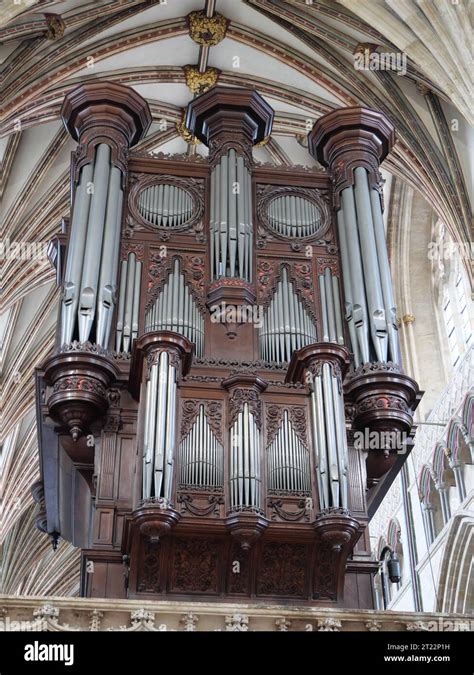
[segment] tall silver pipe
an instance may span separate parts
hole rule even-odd
[[[352,284],[350,272],[350,266],[347,241],[343,213],[341,208],[337,214],[337,219],[339,239],[341,254],[343,284],[345,300],[345,316],[348,327],[354,359],[356,369],[361,364],[361,360],[356,333],[353,314],[353,307]]]
[[[366,303],[364,278],[362,268],[361,255],[359,243],[355,205],[352,186],[342,190],[342,201],[343,221],[345,225],[345,233],[347,238],[349,265],[349,271],[351,279],[351,285],[353,300],[353,317],[360,355],[364,363],[369,361],[369,344],[368,335],[369,331],[368,322],[368,315]]]
[[[123,334],[123,348],[125,352],[130,351],[132,336],[133,300],[135,295],[134,290],[136,261],[136,257],[134,253],[130,253],[128,257],[126,286],[124,311]]]
[[[321,304],[322,321],[323,331],[323,341],[329,342],[329,326],[328,317],[327,302],[326,293],[325,280],[323,275],[319,275],[319,285]]]
[[[376,189],[371,189],[370,196],[372,213],[381,281],[387,323],[388,337],[390,353],[389,359],[399,364],[401,361],[399,340],[396,313],[396,307],[393,293],[393,289],[384,228],[380,197]]]
[[[340,300],[340,296],[339,281],[337,276],[333,275],[332,277],[333,297],[335,311],[336,333],[336,340],[339,345],[344,345],[344,337],[342,317],[342,313]]]
[[[234,193],[237,173],[236,154],[234,149],[229,149],[228,172],[228,210],[229,232],[229,249],[230,271],[230,277],[236,276],[237,248],[237,201],[235,191]]]
[[[169,363],[169,358],[167,352],[162,351],[159,358],[157,403],[156,406],[156,422],[154,452],[154,496],[158,498],[163,496],[162,493],[165,464],[165,445],[166,423],[168,410],[167,391],[168,393]]]
[[[65,274],[62,302],[61,327],[61,345],[70,343],[72,341],[77,309],[79,301],[79,296],[87,228],[91,196],[89,189],[92,180],[93,170],[93,164],[87,164],[81,169],[79,183],[75,193]]]
[[[110,166],[110,147],[105,144],[99,144],[96,149],[96,155],[94,167],[93,186],[94,186],[90,206],[84,255],[80,292],[78,322],[79,328],[79,341],[86,342],[89,338],[96,313],[96,309],[99,275],[107,201]]]
[[[357,220],[361,249],[367,302],[369,314],[369,327],[375,352],[379,361],[387,361],[387,329],[378,261],[371,207],[367,171],[362,167],[357,167],[354,172],[355,178],[355,184],[354,188],[357,213]]]

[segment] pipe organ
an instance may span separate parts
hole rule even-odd
[[[303,303],[295,291],[294,286],[289,280],[287,268],[283,266],[280,280],[277,284],[274,294],[263,317],[263,323],[260,333],[261,356],[265,359],[279,363],[289,362],[294,351],[306,345],[316,341],[316,328]]]
[[[180,260],[176,258],[173,264],[173,268],[158,297],[146,312],[144,328],[145,332],[153,331],[168,330],[177,332],[188,338],[195,346],[196,356],[203,356],[204,338],[204,319],[193,297],[192,292],[186,284],[186,280],[181,268]]]
[[[356,446],[355,433],[395,431],[410,439],[413,414],[420,396],[417,384],[403,373],[399,356],[396,315],[383,227],[379,165],[394,145],[394,130],[383,114],[361,108],[340,108],[319,119],[309,135],[309,149],[328,170],[258,164],[252,150],[272,133],[273,110],[256,90],[215,86],[188,103],[184,124],[208,149],[208,154],[155,157],[134,148],[152,124],[148,103],[132,89],[115,83],[92,81],[67,94],[62,109],[63,121],[78,145],[71,162],[72,214],[66,231],[51,243],[66,250],[65,257],[52,251],[62,289],[55,349],[37,369],[38,413],[44,517],[36,519],[55,544],[61,536],[82,549],[82,595],[109,597],[235,599],[372,607],[371,576],[378,567],[371,559],[367,523],[407,456],[408,451]]]

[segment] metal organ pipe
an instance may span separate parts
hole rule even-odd
[[[348,327],[354,359],[356,369],[361,364],[361,358],[359,352],[358,343],[354,321],[353,310],[353,306],[352,283],[350,273],[350,267],[347,240],[345,230],[345,226],[342,208],[337,212],[337,220],[343,275],[343,282],[345,301],[345,317]]]
[[[178,259],[174,259],[172,270],[157,298],[147,311],[145,317],[145,332],[164,330],[170,330],[181,334],[196,344],[196,356],[202,356],[204,345],[204,318],[187,284]]]
[[[293,351],[316,341],[316,329],[312,320],[289,279],[286,267],[284,267],[275,292],[265,312],[260,330],[260,346],[262,358],[280,363],[290,361]]]
[[[76,334],[81,343],[92,339],[105,349],[108,345],[116,294],[116,284],[123,199],[120,170],[110,163],[111,151],[109,145],[101,143],[96,147],[94,162],[81,168],[79,183],[75,194],[62,303],[60,344],[70,343]]]
[[[389,359],[397,363],[401,362],[400,350],[396,314],[396,309],[386,243],[380,196],[376,189],[370,189],[370,197],[376,244],[383,298],[386,316],[389,348]]]
[[[361,359],[364,363],[369,361],[368,316],[366,302],[360,249],[354,197],[352,187],[347,187],[342,192],[342,199],[341,218],[344,223],[347,244],[353,303],[353,317]]]
[[[249,507],[257,510],[261,510],[261,483],[260,460],[260,434],[253,414],[250,410],[247,402],[245,402],[230,430],[231,451],[230,456],[230,472],[229,479],[230,483],[231,507],[236,510],[243,507]]]
[[[383,222],[380,197],[376,190],[370,188],[367,170],[363,167],[357,167],[354,172],[355,185],[342,190],[341,208],[337,214],[346,304],[346,317],[350,334],[356,367],[371,360],[400,362],[400,354],[396,314]]]
[[[80,342],[85,342],[89,339],[96,312],[98,285],[107,201],[110,167],[110,147],[105,144],[99,144],[96,149],[93,180],[93,193],[91,199],[82,273],[79,303],[78,321]]]
[[[302,442],[295,432],[287,411],[285,409],[282,422],[274,438],[267,448],[268,489],[274,491],[301,492],[310,493],[310,476],[309,453],[308,449]]]
[[[372,343],[379,361],[387,361],[387,330],[380,275],[372,216],[367,171],[362,167],[357,167],[354,172],[355,178],[355,185],[354,189],[357,212],[357,221],[362,254],[362,259],[368,308],[370,320],[369,327],[372,338]]]
[[[61,345],[72,342],[79,297],[79,291],[84,253],[91,196],[89,189],[92,180],[93,170],[93,164],[87,164],[81,169],[79,183],[75,193],[70,236],[68,250],[62,303],[61,326]]]
[[[116,342],[116,351],[130,352],[131,347],[134,339],[138,337],[139,300],[140,296],[142,267],[142,263],[136,260],[136,253],[129,253],[127,259],[121,262],[121,276],[117,317]]]
[[[324,362],[318,374],[313,376],[311,387],[311,410],[314,444],[316,475],[321,509],[332,507],[338,507],[347,508],[347,476],[348,456],[345,426],[344,407],[342,395],[342,385],[331,364]]]
[[[138,209],[141,215],[149,222],[159,227],[177,228],[183,225],[191,218],[192,212],[192,200],[191,196],[185,189],[178,186],[166,184],[147,186],[140,194],[138,200]]]
[[[344,339],[342,325],[342,313],[341,308],[338,278],[333,275],[329,267],[324,270],[324,274],[319,274],[319,285],[321,301],[323,336],[323,341],[330,342],[334,342],[343,345]]]
[[[252,277],[252,260],[253,238],[251,184],[251,178],[250,173],[244,164],[242,156],[238,155],[234,149],[230,149],[227,154],[223,154],[211,173],[211,216],[210,221],[211,237],[211,262],[212,278],[217,279],[223,277],[238,277],[250,282]],[[237,192],[234,188],[237,183]]]
[[[107,348],[110,332],[116,292],[116,284],[119,256],[121,219],[123,199],[123,192],[121,188],[121,172],[117,167],[112,166],[110,173],[103,246],[100,266],[99,287],[99,300],[96,339],[98,345]]]
[[[169,355],[165,350],[158,354],[155,362],[151,365],[146,387],[146,399],[144,429],[143,462],[143,499],[162,498],[167,502],[171,500],[174,457],[176,410],[177,397],[176,368],[170,363]]]

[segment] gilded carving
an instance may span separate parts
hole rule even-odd
[[[216,12],[209,18],[204,10],[191,12],[187,17],[190,37],[198,44],[202,46],[214,46],[220,43],[225,37],[229,21],[222,15]]]

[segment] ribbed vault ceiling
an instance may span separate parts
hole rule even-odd
[[[468,123],[471,113],[472,84],[469,73],[468,15],[466,5],[432,0],[322,0],[313,2],[273,0],[217,0],[217,11],[230,20],[225,39],[209,51],[208,65],[220,70],[219,83],[257,88],[277,112],[270,142],[255,151],[255,160],[277,164],[315,165],[305,146],[305,134],[319,116],[339,106],[362,105],[385,111],[397,129],[398,143],[383,168],[418,189],[448,226],[456,240],[470,241],[470,207],[465,185],[469,180]],[[204,7],[204,0],[100,0],[93,2],[74,0],[23,0],[23,4],[3,3],[0,9],[1,77],[3,94],[0,139],[2,215],[2,240],[9,242],[47,242],[69,211],[69,159],[75,145],[62,126],[58,115],[64,95],[81,82],[97,79],[113,80],[133,87],[150,102],[154,123],[137,150],[149,153],[186,153],[188,146],[175,128],[193,95],[187,85],[183,66],[198,64],[199,48],[189,35],[186,14]],[[7,257],[4,263],[1,322],[3,403],[2,429],[5,512],[2,526],[6,545],[5,592],[66,593],[77,591],[78,553],[64,543],[54,555],[45,536],[34,530],[29,486],[39,478],[35,430],[33,369],[52,348],[58,298],[53,272],[46,257],[27,260]],[[362,71],[354,68],[354,53],[360,43],[369,43],[372,50],[391,52],[403,49],[408,57],[406,76],[386,71]],[[453,132],[452,119],[459,121]]]

